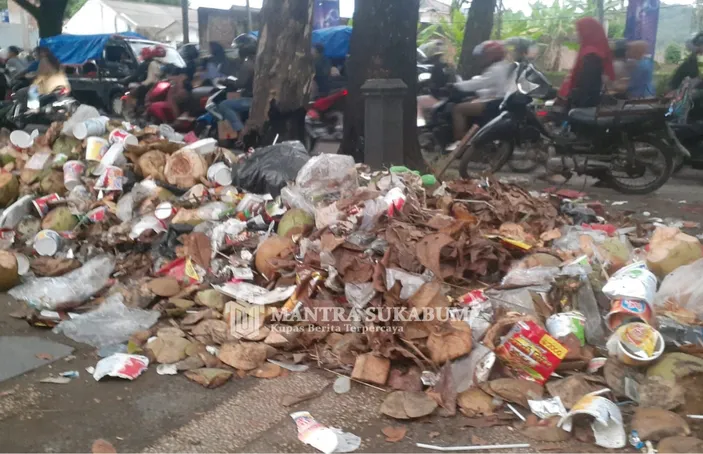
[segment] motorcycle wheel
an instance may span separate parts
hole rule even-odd
[[[496,173],[509,161],[513,154],[514,148],[513,141],[499,140],[476,146],[469,147],[464,153],[459,165],[459,171],[462,178],[469,178],[473,176],[489,173]]]
[[[648,170],[654,170],[653,179],[650,181],[639,185],[628,182],[632,180],[638,180],[642,177],[634,177],[628,173],[626,169],[616,173],[612,166],[609,172],[610,185],[619,192],[625,194],[640,195],[650,193],[657,190],[667,182],[673,170],[674,164],[673,153],[669,151],[669,147],[662,141],[658,139],[650,137],[633,139],[635,151],[635,163],[637,174],[641,173],[645,175]],[[619,154],[626,151],[621,148],[615,152]],[[617,156],[612,163],[617,164]]]
[[[512,172],[517,173],[530,173],[535,170],[539,166],[539,162],[524,157],[525,151],[518,152],[518,150],[515,150],[512,159],[508,162],[508,166]]]

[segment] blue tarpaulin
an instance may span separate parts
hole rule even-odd
[[[62,64],[82,64],[90,60],[97,60],[102,58],[104,48],[109,39],[116,36],[128,38],[147,39],[138,33],[130,32],[116,34],[82,35],[70,35],[64,34],[41,39],[40,46],[49,48],[52,52]]]
[[[325,55],[330,59],[345,59],[349,53],[349,49],[352,30],[352,26],[339,26],[322,29],[312,31],[312,44],[322,44],[325,49]],[[254,36],[258,38],[258,32],[250,32]]]

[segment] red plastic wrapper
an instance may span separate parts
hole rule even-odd
[[[568,352],[567,348],[551,336],[542,328],[532,321],[517,322],[500,345],[496,348],[495,353],[499,359],[520,378],[535,381],[541,384],[545,383],[556,369]]]

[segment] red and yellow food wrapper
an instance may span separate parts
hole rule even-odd
[[[559,365],[568,352],[567,348],[551,336],[542,328],[532,321],[517,322],[500,345],[496,348],[495,353],[498,358],[520,378],[531,380],[539,383],[544,384]]]

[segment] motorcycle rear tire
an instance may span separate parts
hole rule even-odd
[[[459,166],[459,170],[461,177],[466,179],[471,178],[472,174],[469,170],[469,166],[474,157],[480,156],[480,153],[484,152],[486,145],[491,145],[496,142],[491,142],[489,143],[478,146],[468,146],[467,144],[468,149],[464,151]],[[514,148],[514,144],[510,141],[500,140],[499,144],[508,147],[497,159],[491,162],[489,168],[482,173],[496,173],[509,162],[513,154]]]
[[[638,137],[636,141],[640,143],[647,143],[660,151],[665,158],[665,163],[666,169],[653,182],[642,188],[634,188],[624,185],[617,179],[610,176],[609,181],[612,188],[623,194],[634,195],[641,195],[648,194],[657,190],[667,182],[672,174],[674,167],[674,152],[669,150],[670,147],[660,139],[652,137]]]

